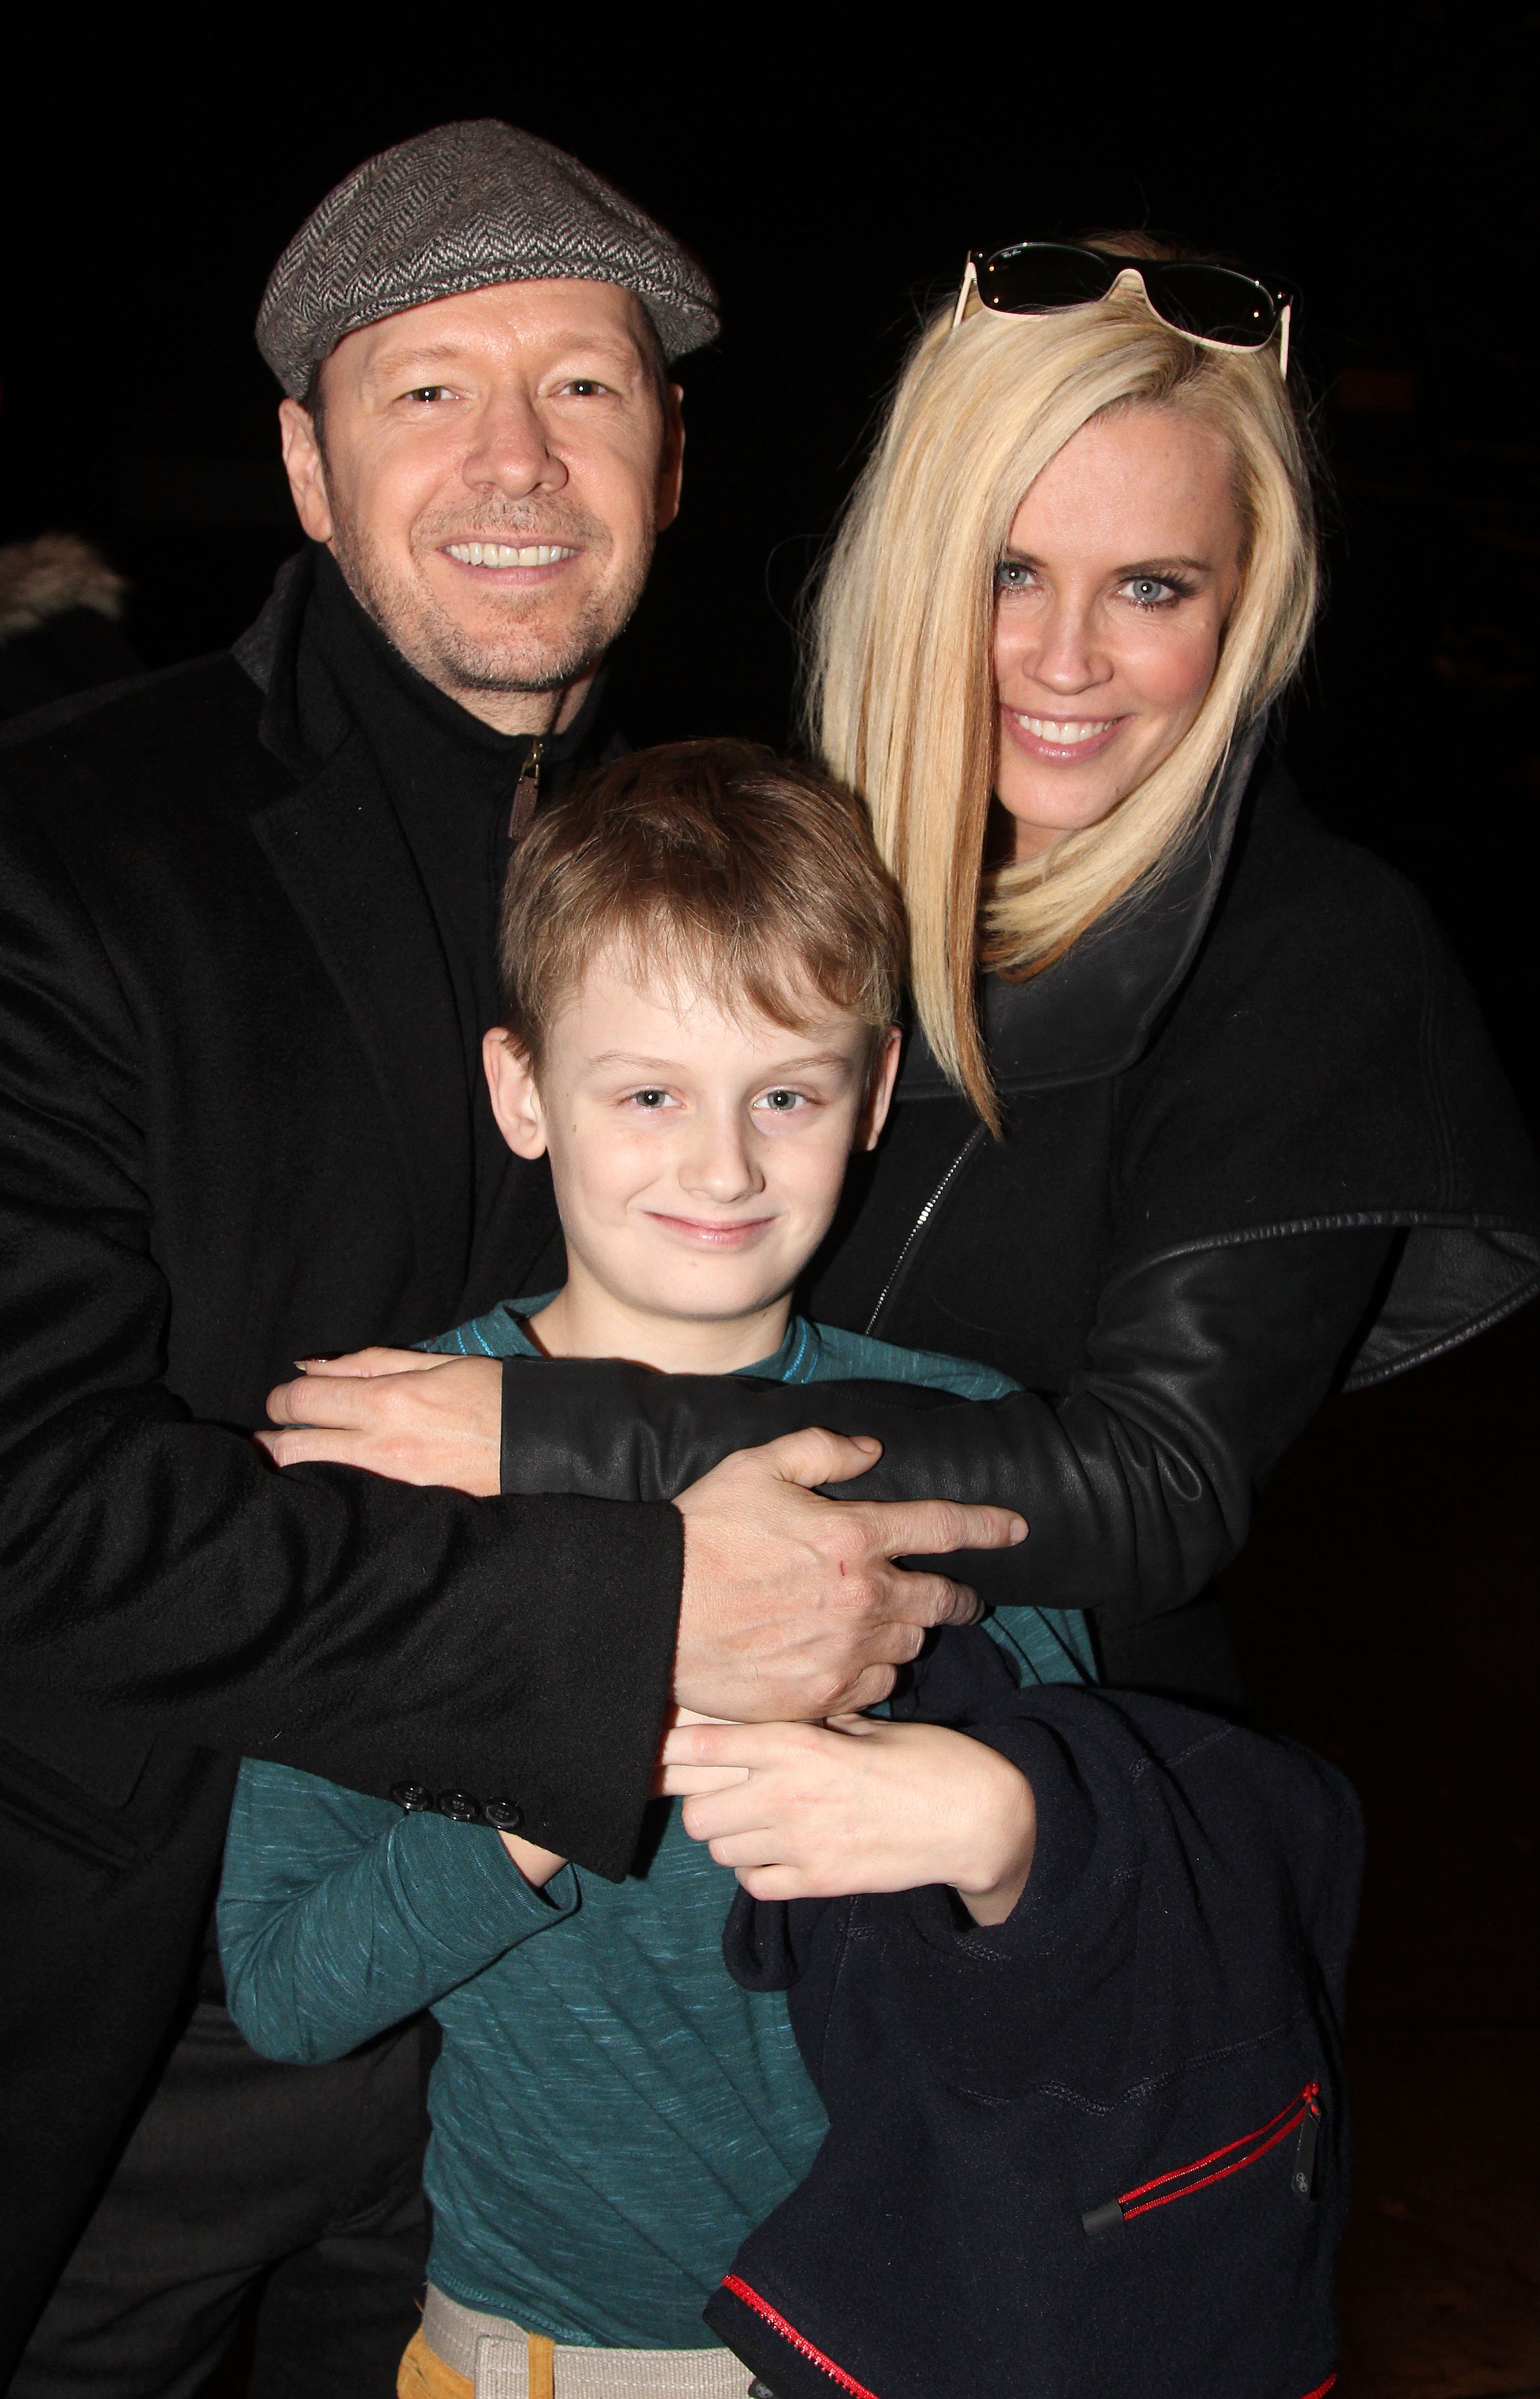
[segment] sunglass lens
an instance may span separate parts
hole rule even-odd
[[[1082,249],[1049,243],[1027,243],[995,251],[978,267],[979,292],[986,306],[1009,313],[1033,313],[1081,305],[1104,298],[1118,271],[1114,264]]]
[[[1252,278],[1227,269],[1195,262],[1141,263],[1146,290],[1156,311],[1177,329],[1207,340],[1239,347],[1261,347],[1270,340],[1277,323],[1277,311],[1269,292]]]

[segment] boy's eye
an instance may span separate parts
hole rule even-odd
[[[802,1105],[804,1097],[803,1093],[788,1089],[777,1088],[762,1094],[759,1105],[775,1113],[790,1113]]]
[[[655,1110],[666,1105],[669,1094],[658,1087],[647,1087],[629,1095],[633,1104],[643,1108]]]

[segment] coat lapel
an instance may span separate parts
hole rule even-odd
[[[416,867],[361,734],[354,733],[310,780],[251,814],[254,834],[342,996],[373,1073],[401,1155],[423,1271],[441,1277],[446,1259],[466,1259],[471,1226],[473,1159],[462,1041],[447,965]]]

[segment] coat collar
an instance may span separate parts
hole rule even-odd
[[[473,1160],[460,1028],[443,952],[418,871],[364,733],[334,695],[308,695],[303,719],[299,700],[300,644],[314,563],[304,552],[282,568],[263,614],[235,646],[236,662],[264,695],[259,739],[294,779],[290,788],[251,810],[251,830],[339,993],[378,1087],[394,1134],[410,1198],[420,1263],[431,1274],[443,1258],[466,1251],[471,1219]]]
[[[1139,1058],[1192,969],[1219,897],[1242,805],[1263,747],[1267,724],[1261,717],[1234,743],[1194,837],[1157,889],[1132,910],[1116,910],[1054,965],[1027,982],[1008,982],[996,973],[983,977],[980,995],[984,1035],[997,1087],[1004,1095],[1100,1078],[1123,1071]],[[958,1098],[957,1087],[943,1075],[921,1031],[914,1030],[895,1096],[900,1099]]]

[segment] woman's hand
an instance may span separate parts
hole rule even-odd
[[[856,1715],[821,1725],[682,1723],[667,1736],[662,1752],[664,1794],[684,1793],[683,1825],[756,1899],[779,1900],[904,1890],[939,1882],[954,1888],[977,1923],[996,1924],[1012,1913],[1030,1875],[1037,1831],[1032,1788],[1020,1769],[980,1742],[942,1727],[885,1722]],[[738,1770],[742,1779],[727,1789],[701,1792],[701,1770]]]
[[[501,1488],[502,1362],[374,1347],[338,1357],[300,1362],[300,1378],[276,1387],[267,1399],[268,1415],[281,1430],[254,1436],[280,1466],[318,1461],[352,1465],[407,1483],[450,1487],[475,1496],[495,1496]]]

